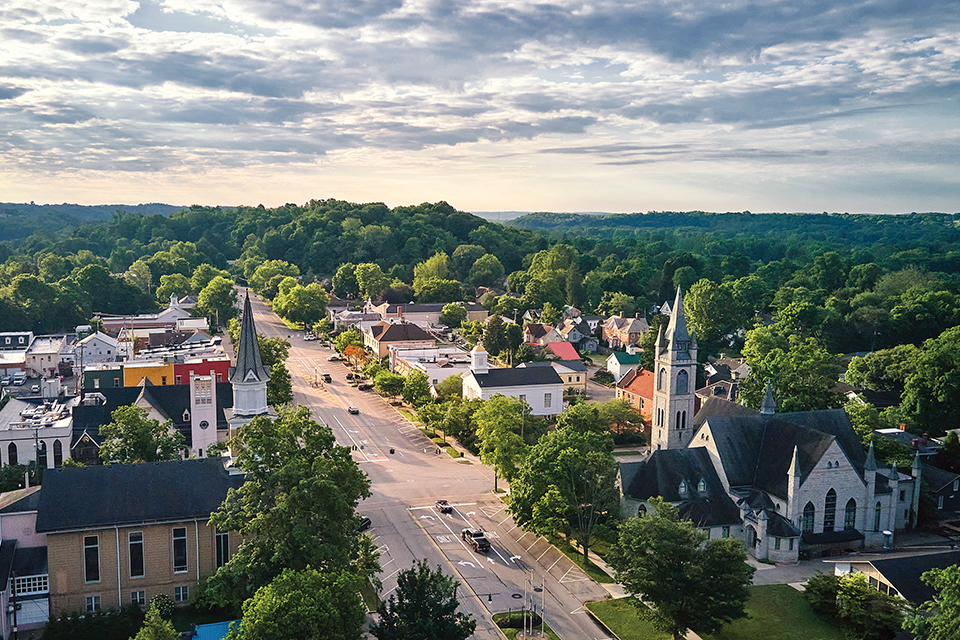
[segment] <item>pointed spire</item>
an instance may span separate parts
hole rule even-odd
[[[920,457],[919,451],[920,450],[916,451],[914,459],[911,466],[915,470],[920,469],[922,464]]]
[[[765,393],[760,412],[763,415],[774,415],[776,411],[776,405],[773,393],[773,388],[771,380],[767,378],[765,385]]]
[[[791,477],[799,477],[800,473],[800,465],[798,448],[795,444],[793,455],[793,458],[790,466],[788,470],[788,475]]]
[[[231,368],[230,382],[241,383],[247,381],[254,381],[265,382],[269,380],[269,373],[262,361],[248,292],[245,298],[244,307],[238,346],[236,366]]]
[[[678,286],[672,312],[666,333],[666,337],[672,346],[675,341],[689,341],[690,337],[685,318],[685,314],[681,289]]]
[[[877,466],[874,449],[874,445],[872,441],[871,441],[868,449],[866,461],[864,465],[864,469],[868,471],[877,471]]]
[[[890,474],[892,482],[899,482],[899,474],[896,461],[894,460],[891,466],[891,474]]]

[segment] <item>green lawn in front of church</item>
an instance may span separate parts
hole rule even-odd
[[[746,606],[748,617],[724,626],[720,633],[712,636],[704,636],[703,640],[845,640],[841,630],[830,621],[815,614],[804,599],[801,593],[787,585],[751,586],[751,595]],[[626,598],[589,603],[586,605],[602,622],[622,640],[670,640],[670,636],[656,631],[651,624],[640,619],[633,605]]]

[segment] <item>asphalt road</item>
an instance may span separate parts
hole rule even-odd
[[[353,448],[353,456],[370,478],[372,496],[361,503],[358,511],[372,519],[371,529],[381,552],[382,598],[387,599],[396,587],[396,575],[421,558],[455,576],[463,584],[457,594],[462,609],[478,620],[474,639],[500,639],[504,637],[491,620],[492,614],[531,606],[544,613],[545,620],[563,640],[582,640],[608,638],[585,613],[581,603],[605,598],[608,593],[545,540],[516,528],[493,489],[493,471],[469,459],[454,460],[444,453],[437,454],[436,446],[374,391],[359,391],[346,381],[347,366],[326,360],[335,351],[302,339],[302,333],[289,330],[266,305],[254,296],[250,297],[258,331],[268,337],[286,337],[292,345],[287,365],[291,374],[295,403],[309,407],[315,418],[330,426],[339,444]],[[464,527],[484,529],[493,546],[488,553],[475,553],[460,537]],[[454,505],[453,513],[441,515],[434,502],[444,498]],[[315,386],[322,373],[330,373],[333,383]],[[361,410],[356,416],[347,412],[351,405]]]

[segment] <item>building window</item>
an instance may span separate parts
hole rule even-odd
[[[90,595],[85,597],[85,609],[86,613],[96,613],[101,610],[100,597],[99,595]]]
[[[222,382],[223,380],[223,375],[222,373],[218,373],[216,374],[217,380],[217,382]]]
[[[657,383],[657,390],[663,390],[664,378],[666,374],[666,368],[661,368],[658,374]]]
[[[855,529],[856,521],[856,513],[857,507],[856,502],[852,497],[846,504],[844,516],[844,530],[850,530]]]
[[[905,500],[905,490],[900,490],[899,493],[899,501],[902,502]]]
[[[793,551],[794,547],[794,539],[790,537],[789,542],[788,549],[789,551]]]
[[[956,491],[960,490],[960,480],[954,480],[953,485],[953,491]]]
[[[47,450],[45,441],[40,441],[37,447],[37,463],[40,468],[47,468]]]
[[[173,528],[173,563],[175,572],[183,572],[187,571],[187,545],[186,528]]]
[[[5,340],[5,344],[9,345],[10,343],[11,345],[11,339],[10,337],[6,337]]]
[[[142,606],[146,604],[145,591],[143,590],[139,590],[131,592],[131,603],[137,605]]]
[[[698,483],[697,487],[697,491],[703,494],[706,490],[706,485],[705,481],[702,477]]]
[[[721,536],[723,538],[729,538],[730,534],[730,527],[728,526],[724,526],[722,527]]]
[[[942,510],[944,502],[944,497],[945,496],[942,495],[938,496],[938,501],[937,508]]]
[[[113,379],[115,389],[120,387],[120,379],[116,377],[114,378]]]
[[[874,518],[874,526],[873,531],[880,531],[881,513],[882,511],[881,504],[878,500],[875,507]]]
[[[8,446],[8,465],[17,465],[18,463],[17,447],[15,443],[11,442]]]
[[[17,577],[15,581],[15,592],[17,596],[23,596],[28,595],[49,593],[49,585],[48,574],[22,577]]]
[[[83,538],[84,552],[84,560],[85,582],[89,583],[94,582],[99,582],[100,578],[99,561],[99,551],[98,536],[86,536]]]
[[[775,550],[780,550],[781,548],[781,538],[777,537],[775,537]]]
[[[182,383],[182,375],[176,375],[175,378],[175,384],[177,385],[181,385]]]
[[[161,384],[163,385],[167,385],[167,376],[161,376]]]
[[[549,409],[552,405],[552,394],[548,393],[547,392],[544,396],[544,407]]]
[[[815,514],[815,508],[812,502],[808,502],[804,507],[801,525],[801,529],[803,533],[813,533]]]
[[[689,385],[688,376],[687,372],[684,370],[680,370],[677,375],[676,388],[676,392],[678,395],[687,394]]]
[[[678,489],[680,496],[685,497],[687,496],[688,490],[687,484],[685,480],[682,480],[680,484]]]
[[[95,389],[99,389],[100,387],[100,379],[98,378],[94,378],[93,381],[93,388]]]
[[[221,532],[217,531],[215,538],[216,564],[217,568],[224,566],[229,559],[229,538],[227,532]]]
[[[175,595],[173,600],[176,602],[187,602],[189,599],[189,586],[177,586],[174,590]]]
[[[836,503],[837,499],[835,490],[831,489],[827,492],[824,505],[825,506],[823,532],[834,531],[835,527],[836,513]]]
[[[144,577],[144,553],[143,532],[131,532],[128,537],[129,541],[129,552],[130,578]]]
[[[53,445],[54,465],[55,468],[59,468],[62,466],[63,458],[63,449],[62,444],[59,440],[55,440]]]

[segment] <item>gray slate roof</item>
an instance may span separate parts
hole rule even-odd
[[[645,500],[658,496],[669,502],[680,503],[678,507],[681,518],[689,519],[696,525],[701,527],[740,524],[741,512],[726,493],[717,475],[706,448],[698,447],[689,449],[657,450],[632,478],[624,493],[635,499]],[[705,492],[699,492],[697,486],[702,478],[705,483]],[[680,484],[685,481],[687,489],[686,495],[679,492]]]
[[[960,564],[960,550],[947,552],[906,557],[888,558],[872,560],[871,564],[897,589],[904,598],[916,605],[933,598],[935,592],[933,588],[923,583],[921,577],[924,572],[936,568],[943,569],[956,564]]]
[[[257,381],[265,382],[269,380],[269,372],[262,362],[259,346],[257,339],[255,324],[248,293],[245,298],[237,355],[236,366],[230,368],[230,381],[235,383],[245,381],[251,372]]]
[[[481,388],[491,388],[517,386],[535,386],[553,384],[562,385],[562,380],[552,367],[543,367],[496,369],[489,369],[487,373],[471,372]]]
[[[166,462],[84,467],[65,467],[46,471],[41,489],[36,525],[37,533],[46,533],[140,523],[205,519],[220,506],[230,487],[239,487],[243,476],[230,476],[219,457]]]
[[[957,474],[925,464],[922,469],[921,478],[926,480],[934,492],[939,491],[951,485],[956,479],[960,478]]]

